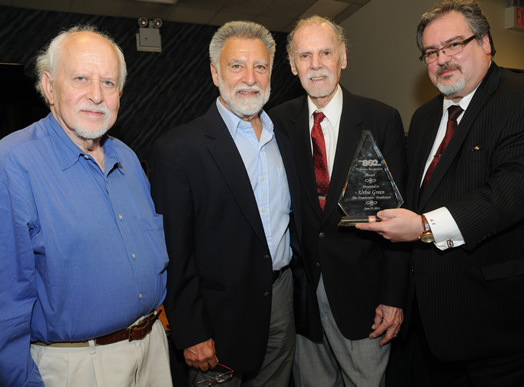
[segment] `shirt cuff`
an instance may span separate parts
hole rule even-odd
[[[435,240],[434,245],[441,250],[446,250],[450,248],[457,247],[465,244],[464,239],[457,225],[448,209],[446,207],[442,207],[424,214],[429,224]]]

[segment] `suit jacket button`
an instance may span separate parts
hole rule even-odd
[[[316,267],[320,267],[320,265],[321,267],[320,262],[316,262],[315,266],[316,264]]]
[[[324,232],[320,232],[319,234],[319,238],[324,238],[325,237],[325,233]]]
[[[270,260],[270,256],[266,254],[265,256],[264,254],[264,259],[269,260]]]
[[[263,296],[266,297],[268,297],[270,294],[270,292],[266,292],[268,291],[264,292]]]

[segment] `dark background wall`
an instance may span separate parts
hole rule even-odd
[[[162,38],[162,53],[137,52],[136,45],[137,20],[131,19],[33,10],[0,6],[0,63],[20,63],[24,66],[0,65],[0,80],[2,87],[0,102],[0,138],[14,130],[22,128],[47,114],[48,110],[34,93],[34,60],[38,53],[58,32],[76,24],[92,24],[111,35],[124,51],[128,69],[128,76],[121,101],[121,106],[118,119],[110,134],[122,140],[132,148],[141,160],[149,160],[152,144],[161,134],[170,128],[189,121],[205,112],[219,94],[212,81],[209,68],[208,44],[217,27],[182,23],[165,22],[160,30]],[[285,50],[286,33],[272,33],[278,45],[272,76],[272,93],[266,109],[302,94],[300,83],[291,73]]]

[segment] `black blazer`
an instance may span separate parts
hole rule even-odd
[[[477,90],[457,129],[424,192],[419,199],[419,187],[424,167],[433,143],[442,115],[442,96],[437,97],[416,111],[411,122],[408,140],[408,157],[410,168],[407,198],[408,206],[419,214],[445,206],[451,213],[465,239],[464,246],[441,251],[431,244],[415,243],[413,255],[413,281],[423,326],[432,352],[439,358],[445,360],[461,360],[487,356],[495,356],[523,350],[524,332],[522,328],[524,299],[524,79],[492,63],[487,75]]]
[[[183,349],[213,337],[219,361],[244,375],[260,368],[266,349],[271,308],[272,261],[249,178],[240,155],[229,132],[220,115],[214,102],[206,114],[187,124],[172,130],[158,140],[153,150],[151,178],[153,196],[159,213],[164,215],[166,239],[170,261],[168,269],[166,308],[173,338],[178,349]],[[286,171],[291,194],[293,214],[291,218],[292,246],[297,251],[301,222],[297,188],[298,184],[289,140],[279,132],[276,137]]]
[[[338,223],[343,215],[338,202],[363,129],[370,130],[386,160],[394,178],[402,191],[404,186],[406,167],[404,134],[400,116],[395,109],[376,101],[354,95],[343,89],[343,107],[336,153],[325,210],[321,212],[318,200],[310,141],[307,96],[303,96],[283,104],[271,110],[270,115],[277,126],[286,130],[290,137],[299,174],[302,197],[304,263],[310,283],[310,297],[315,298],[314,292],[322,275],[332,311],[338,326],[343,335],[349,339],[362,339],[370,334],[376,307],[380,304],[403,307],[406,295],[409,256],[400,250],[401,245],[393,245],[374,233],[364,232],[352,228],[338,229]],[[322,342],[322,329],[318,309],[315,301],[312,305],[296,305],[297,308],[306,308],[307,312],[298,312],[309,316],[308,324],[301,329],[302,334],[317,342]]]

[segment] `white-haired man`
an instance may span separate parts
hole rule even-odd
[[[58,35],[37,59],[38,87],[52,112],[45,118],[0,140],[0,273],[0,294],[2,301],[0,320],[0,385],[5,386],[172,386],[166,336],[156,311],[165,297],[167,257],[161,216],[156,214],[150,195],[148,181],[135,154],[119,140],[105,135],[116,120],[126,73],[126,66],[122,52],[110,38],[91,27],[75,27]]]

